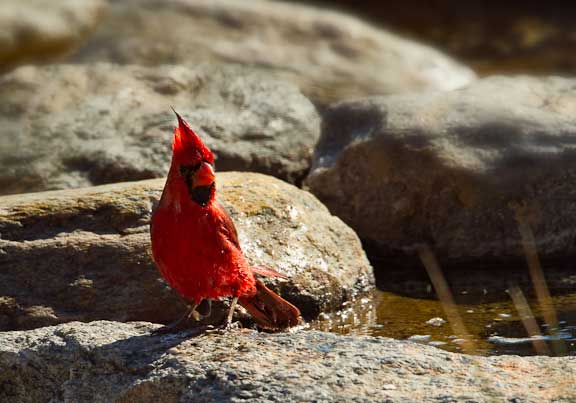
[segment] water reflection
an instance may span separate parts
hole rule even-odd
[[[374,291],[371,295],[348,304],[342,311],[325,316],[311,326],[316,329],[346,334],[381,336],[403,339],[410,339],[418,342],[437,346],[448,351],[463,352],[463,335],[455,335],[448,321],[441,303],[437,300],[410,297],[382,291]],[[470,335],[464,336],[473,342],[474,349],[471,353],[481,355],[498,355],[502,354],[535,355],[533,339],[529,337],[512,300],[504,295],[499,301],[494,301],[493,296],[484,298],[477,295],[455,295],[455,307]],[[559,329],[555,337],[563,340],[567,348],[566,354],[576,356],[576,293],[552,296],[552,300],[558,316]],[[548,329],[542,318],[542,313],[535,299],[528,297],[527,301],[531,308],[541,335],[541,341],[549,346],[551,336],[546,336]],[[554,350],[549,348],[552,356]],[[444,323],[436,318],[444,319]]]

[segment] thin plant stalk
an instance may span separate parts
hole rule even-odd
[[[431,280],[442,307],[455,334],[460,336],[465,341],[462,345],[463,351],[469,354],[473,354],[477,349],[457,309],[451,292],[436,258],[434,254],[428,245],[424,244],[417,248],[419,256]]]
[[[557,339],[559,328],[559,324],[552,300],[543,272],[537,250],[536,241],[533,232],[529,223],[530,209],[525,205],[515,205],[514,207],[518,224],[522,245],[526,259],[531,279],[541,311],[548,328],[548,332],[552,339],[552,347],[556,355],[565,355],[567,352],[567,348],[563,340]]]
[[[524,327],[529,337],[533,338],[532,343],[537,354],[542,355],[549,355],[550,351],[545,341],[541,339],[542,335],[538,325],[533,315],[529,305],[523,293],[519,287],[514,285],[509,287],[508,291],[518,313]]]

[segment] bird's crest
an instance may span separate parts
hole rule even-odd
[[[193,164],[205,161],[212,164],[214,161],[214,155],[202,141],[198,135],[193,130],[189,124],[172,108],[178,120],[178,126],[174,129],[173,148],[173,153],[183,159],[188,160]]]

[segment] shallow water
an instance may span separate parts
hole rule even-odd
[[[458,312],[468,332],[467,336],[457,334],[453,331],[441,304],[438,300],[417,298],[402,296],[391,292],[375,291],[370,295],[347,304],[342,311],[324,316],[311,326],[316,329],[346,334],[382,336],[400,339],[410,339],[420,343],[430,344],[449,351],[464,352],[463,339],[470,340],[467,352],[480,355],[499,355],[503,354],[536,355],[534,339],[540,339],[540,354],[553,355],[576,355],[576,293],[552,296],[552,302],[558,318],[559,327],[558,331],[553,330],[554,336],[550,336],[537,302],[534,298],[528,298],[528,303],[536,320],[541,336],[530,338],[511,299],[504,292],[499,301],[494,301],[494,295],[489,298],[463,295],[455,297]]]

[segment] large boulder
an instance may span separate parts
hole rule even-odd
[[[573,202],[576,191],[576,80],[560,78],[506,77],[489,77],[457,91],[401,95],[352,101],[333,105],[325,115],[321,138],[317,147],[307,186],[334,213],[354,228],[361,238],[375,245],[380,255],[394,256],[426,242],[445,260],[469,259],[499,261],[524,257],[520,228],[529,246],[532,230],[538,252],[544,257],[564,257],[576,254],[576,206]]]
[[[158,177],[166,175],[171,156],[172,131],[176,121],[170,106],[186,117],[217,156],[218,170],[248,170],[271,174],[291,182],[299,182],[307,172],[313,148],[319,135],[318,118],[315,108],[295,87],[243,68],[231,66],[199,66],[192,68],[177,66],[144,67],[99,64],[87,66],[60,65],[41,67],[22,67],[0,79],[0,167],[0,194],[68,188]]]
[[[107,3],[103,0],[28,0],[24,1],[16,0],[3,0],[0,9],[0,72],[4,71],[19,64],[30,63],[44,63],[69,53],[78,47],[95,28],[103,15]]]
[[[314,331],[276,334],[263,334],[248,330],[192,337],[187,333],[163,336],[149,334],[159,326],[146,323],[101,322],[72,323],[28,331],[0,333],[0,401],[19,403],[46,401],[103,402],[241,402],[295,402],[310,401],[343,402],[573,402],[576,398],[573,376],[576,370],[576,361],[571,357],[525,357],[511,356],[487,357],[465,356],[410,342],[383,338],[338,335]]]
[[[297,83],[305,94],[319,104],[351,97],[428,89],[449,90],[468,83],[476,77],[472,71],[432,48],[404,39],[345,14],[309,6],[259,0],[244,1],[230,0],[123,0],[111,3],[109,16],[97,32],[72,60],[82,62],[108,61],[119,63],[151,65],[162,63],[232,62],[250,65],[273,71],[280,77]]]
[[[151,208],[158,200],[165,180],[153,180],[80,189],[0,197],[0,330],[25,329],[74,320],[84,321],[102,319],[121,321],[143,320],[163,323],[176,319],[184,310],[184,304],[161,279],[151,259],[149,248],[149,225]],[[313,319],[322,312],[334,310],[373,284],[372,271],[355,233],[337,218],[330,215],[325,207],[310,194],[272,177],[250,173],[218,173],[219,199],[228,210],[237,227],[241,244],[250,262],[256,265],[267,265],[286,275],[287,279],[265,279],[269,285],[300,308],[305,319]]]

